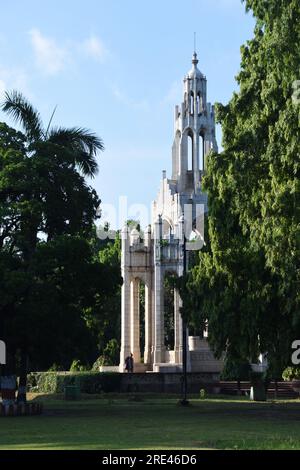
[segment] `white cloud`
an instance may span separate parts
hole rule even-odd
[[[83,42],[82,47],[82,51],[89,57],[95,60],[103,63],[108,56],[109,52],[102,40],[99,37],[95,36],[91,36]]]
[[[56,75],[63,71],[71,63],[80,59],[84,56],[99,62],[104,62],[110,54],[103,41],[98,36],[92,35],[81,42],[66,41],[61,45],[53,38],[44,36],[39,29],[34,28],[29,32],[34,53],[37,68],[45,75]]]
[[[0,94],[3,98],[3,91],[9,90],[16,89],[24,94],[27,98],[32,99],[33,95],[29,87],[29,78],[27,74],[23,69],[15,67],[0,67]]]
[[[33,47],[37,67],[46,75],[55,75],[63,70],[65,66],[67,57],[67,52],[66,48],[59,45],[57,43],[54,39],[43,36],[41,32],[35,28],[29,32],[31,39],[31,43]]]

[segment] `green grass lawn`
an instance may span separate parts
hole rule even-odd
[[[176,398],[142,397],[142,401],[131,401],[128,397],[112,396],[95,399],[85,399],[75,402],[67,402],[58,397],[40,397],[39,400],[44,402],[44,412],[43,416],[0,418],[0,449],[173,449],[300,449],[300,400],[254,403],[241,399],[192,399],[190,408],[178,407]]]

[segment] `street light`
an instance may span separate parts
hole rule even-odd
[[[183,316],[182,318],[182,370],[183,374],[182,379],[182,398],[180,402],[181,406],[188,406],[189,402],[187,399],[187,325]],[[187,271],[187,262],[186,237],[184,233],[183,254],[183,275],[185,279]]]
[[[185,231],[185,228],[183,228],[183,276],[185,279],[187,272],[187,264],[188,260],[187,255],[187,251],[197,251],[201,250],[204,244],[204,238],[201,233],[204,235],[204,205],[199,203],[198,207],[202,210],[198,212],[198,220],[200,220],[200,226],[198,232],[197,238],[192,242],[187,242]],[[187,399],[187,324],[186,320],[182,316],[182,370],[183,374],[182,379],[182,398],[180,402],[183,406],[189,405],[189,401]],[[201,220],[203,223],[201,226]],[[183,219],[184,222],[184,216]]]

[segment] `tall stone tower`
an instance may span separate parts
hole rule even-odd
[[[184,97],[181,106],[175,106],[175,135],[172,160],[173,164],[172,175],[172,180],[177,181],[177,189],[178,193],[197,194],[201,193],[201,177],[206,165],[206,158],[211,150],[218,151],[215,135],[215,123],[214,108],[211,104],[207,102],[207,82],[206,78],[197,67],[198,63],[197,54],[194,53],[192,61],[192,68],[184,79]]]
[[[133,352],[136,371],[179,371],[182,366],[182,324],[180,312],[181,301],[178,291],[174,290],[174,348],[166,348],[165,331],[164,279],[168,272],[180,277],[183,273],[183,257],[184,235],[188,240],[192,232],[203,239],[204,234],[199,232],[197,220],[207,209],[207,195],[202,192],[201,181],[205,169],[207,156],[212,150],[217,151],[214,108],[207,100],[207,80],[197,67],[198,63],[197,54],[193,53],[192,68],[184,78],[183,102],[175,108],[175,134],[172,153],[172,178],[168,179],[164,170],[157,199],[152,204],[152,224],[146,230],[142,240],[136,228],[130,232],[127,226],[122,230],[122,273],[123,279],[122,296],[120,372],[124,370],[125,358]],[[193,371],[218,372],[222,363],[216,361],[208,347],[206,340],[200,337],[189,337],[188,368]],[[141,326],[139,292],[141,283],[144,283],[145,303],[143,336],[143,351],[141,351]],[[188,217],[192,223],[187,224]]]

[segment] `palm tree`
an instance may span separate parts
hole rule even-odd
[[[98,172],[97,152],[105,150],[102,140],[92,132],[86,129],[77,127],[69,128],[59,127],[51,128],[55,108],[50,119],[48,126],[44,128],[39,112],[30,104],[22,94],[16,91],[6,92],[4,101],[1,106],[3,111],[7,113],[16,122],[22,126],[27,142],[27,149],[32,155],[36,154],[42,159],[50,149],[50,157],[56,158],[59,154],[59,163],[65,166],[79,169],[83,176],[94,177]],[[22,349],[21,354],[21,370],[18,394],[18,401],[26,401],[27,354]],[[16,385],[15,375],[11,375],[11,371],[8,370],[6,379],[10,389],[14,389]],[[33,246],[32,252],[34,251],[37,240],[37,227],[33,224],[32,231],[34,236],[30,237],[30,242]],[[30,258],[31,251],[27,257]]]
[[[70,128],[58,127],[50,128],[56,108],[54,110],[46,130],[44,127],[39,113],[26,99],[20,92],[13,91],[11,92],[6,92],[4,101],[1,109],[22,126],[28,142],[32,149],[35,149],[37,145],[43,142],[57,145],[66,149],[70,158],[69,163],[77,166],[84,176],[94,177],[98,171],[98,165],[96,160],[97,152],[104,150],[103,142],[100,138],[90,131],[86,129],[77,127]]]

